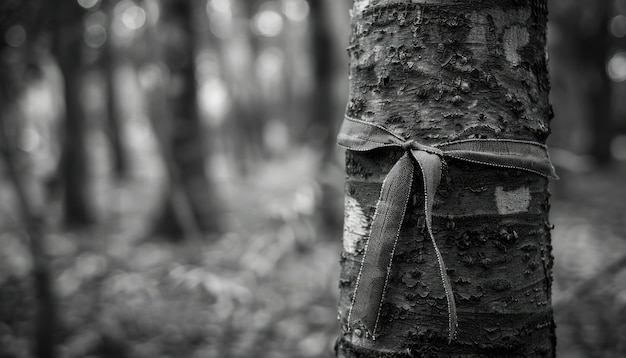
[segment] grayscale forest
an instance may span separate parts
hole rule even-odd
[[[340,273],[346,182],[346,156],[336,140],[348,102],[348,74],[352,0],[1,0],[0,5],[0,358],[191,358],[210,357],[317,358],[333,356],[339,332]],[[626,0],[549,0],[547,39],[552,116],[547,143],[559,180],[549,182],[551,242],[554,259],[551,301],[556,323],[557,357],[625,357],[626,349]]]

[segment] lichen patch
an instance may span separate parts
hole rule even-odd
[[[529,34],[526,28],[517,26],[512,26],[505,30],[503,40],[504,50],[506,58],[513,66],[517,66],[521,61],[521,57],[518,50],[527,45],[529,41]]]
[[[368,222],[367,217],[358,201],[350,196],[346,196],[345,203],[344,233],[343,236],[343,248],[345,252],[354,255],[358,254],[359,248],[364,245],[358,245],[361,241],[366,239],[368,235]]]
[[[530,206],[531,196],[529,188],[525,187],[521,187],[510,191],[505,191],[502,186],[497,186],[495,192],[495,199],[498,210],[498,213],[502,215],[519,213],[528,211]]]

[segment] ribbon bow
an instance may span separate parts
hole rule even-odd
[[[448,338],[450,343],[456,335],[457,325],[456,304],[444,261],[432,231],[432,212],[434,197],[440,182],[444,157],[497,167],[519,169],[531,172],[550,178],[557,178],[545,145],[536,142],[505,139],[471,139],[446,142],[429,146],[405,139],[382,126],[346,116],[338,137],[338,145],[353,151],[366,151],[386,147],[399,147],[407,151],[394,165],[383,182],[360,267],[348,316],[348,330],[354,327],[364,328],[366,337],[375,339],[382,307],[391,270],[394,253],[409,199],[415,167],[419,168],[422,176],[424,196],[424,213],[427,232],[436,254],[441,280],[444,288],[448,310]]]

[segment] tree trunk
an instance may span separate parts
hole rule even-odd
[[[83,226],[92,224],[96,221],[95,212],[91,198],[88,158],[89,147],[87,143],[87,118],[81,96],[83,92],[82,73],[83,68],[82,63],[83,37],[82,22],[83,12],[78,3],[73,2],[59,1],[58,6],[58,14],[54,26],[54,54],[58,61],[64,78],[64,92],[66,109],[64,143],[62,157],[62,177],[64,189],[64,212],[66,225],[75,226]]]
[[[308,121],[304,140],[308,140],[322,153],[318,173],[322,187],[321,197],[318,201],[318,209],[323,227],[327,229],[330,234],[321,236],[330,239],[334,239],[341,229],[341,221],[337,211],[339,210],[337,190],[324,180],[332,166],[336,165],[334,140],[337,106],[334,90],[334,82],[336,71],[335,44],[332,40],[332,27],[330,21],[327,0],[310,1],[311,20],[313,65],[314,88],[311,102],[310,117]]]
[[[579,149],[581,143],[584,151],[593,156],[599,164],[609,164],[612,159],[610,147],[615,130],[612,123],[612,86],[606,68],[611,49],[611,42],[608,26],[610,22],[612,1],[591,2],[582,0],[560,2],[551,2],[551,23],[554,28],[553,34],[555,39],[551,51],[551,59],[554,59],[552,78],[555,85],[554,97],[555,107],[561,102],[561,107],[566,107],[560,115],[570,118],[567,123],[560,124],[566,130],[560,131],[554,140],[567,134],[572,138],[580,138],[571,134],[576,132],[576,122],[581,123],[585,135],[582,141],[568,139],[570,148]]]
[[[215,193],[211,178],[207,176],[205,169],[208,153],[205,138],[206,128],[202,125],[198,112],[195,73],[195,38],[193,25],[195,9],[193,3],[185,0],[167,1],[162,4],[162,20],[166,36],[163,58],[170,71],[170,81],[167,91],[167,102],[171,117],[167,126],[169,130],[162,132],[168,165],[170,177],[170,189],[167,194],[161,216],[156,223],[155,233],[161,233],[171,236],[182,236],[187,234],[181,230],[186,227],[195,227],[194,231],[198,231],[203,234],[212,234],[219,231],[219,220]],[[181,204],[192,212],[187,215],[181,213]],[[180,220],[189,220],[188,226]]]
[[[331,30],[331,25],[327,15],[327,5],[326,0],[310,1],[312,40],[312,50],[314,66],[313,73],[315,82],[313,96],[311,115],[308,125],[308,132],[315,134],[322,138],[310,138],[324,151],[323,160],[325,162],[331,160],[333,152],[334,140],[333,136],[334,130],[334,122],[333,115],[336,109],[333,90],[333,84],[335,69],[335,49],[333,45]]]
[[[32,260],[32,277],[37,308],[34,325],[34,356],[38,358],[53,358],[57,357],[56,345],[57,341],[58,324],[56,299],[53,286],[52,271],[44,247],[45,232],[44,228],[45,220],[43,213],[45,202],[36,194],[41,183],[29,172],[25,152],[19,148],[19,141],[23,134],[23,118],[18,115],[22,112],[16,109],[19,105],[17,101],[25,87],[23,70],[4,61],[8,51],[25,51],[25,49],[8,49],[4,41],[0,41],[0,167],[7,171],[9,184],[13,186],[16,198],[16,215],[25,234],[28,247]],[[0,36],[4,36],[12,21],[16,21],[15,17],[4,17],[6,8],[0,5]]]
[[[119,66],[118,52],[111,36],[104,45],[102,62],[106,84],[107,129],[108,135],[111,145],[113,160],[113,169],[118,179],[126,177],[128,173],[128,160],[125,148],[124,137],[123,114],[117,90],[116,72]],[[110,17],[108,30],[111,34],[113,30],[112,22],[114,2],[111,2],[111,8],[108,12]]]
[[[56,350],[58,326],[56,299],[53,286],[52,273],[47,255],[44,250],[44,242],[45,236],[44,225],[45,221],[40,206],[38,209],[32,199],[32,193],[28,193],[27,184],[34,179],[26,177],[19,168],[17,154],[17,149],[7,129],[9,118],[4,118],[4,113],[0,113],[0,141],[4,143],[0,147],[0,153],[8,172],[10,181],[14,188],[17,197],[18,213],[32,259],[33,265],[32,272],[35,295],[37,299],[37,312],[35,318],[35,357],[40,358],[54,358],[58,356]],[[0,97],[0,105],[4,102]]]
[[[610,46],[609,32],[607,28],[610,21],[611,1],[599,1],[584,5],[586,16],[593,12],[593,25],[588,33],[583,33],[577,45],[580,49],[580,56],[573,57],[579,59],[581,71],[587,72],[587,84],[584,88],[583,93],[587,103],[585,117],[592,133],[592,143],[590,153],[601,164],[606,164],[612,161],[611,142],[613,136],[611,102],[612,94],[611,83],[606,71],[606,67],[609,56]],[[588,9],[590,4],[594,9]]]
[[[528,167],[488,164],[480,161],[449,159],[444,163],[442,179],[433,201],[430,195],[433,167],[429,168],[416,157],[422,171],[414,176],[400,173],[409,179],[404,220],[400,216],[397,242],[390,251],[389,262],[375,327],[372,335],[352,323],[350,316],[355,308],[355,289],[363,279],[364,253],[372,251],[374,214],[386,198],[383,181],[407,148],[425,148],[425,156],[440,152],[432,147],[459,140],[492,143],[496,140],[541,147],[549,133],[550,106],[548,101],[549,83],[546,62],[546,1],[474,1],[355,0],[352,15],[352,34],[350,44],[350,96],[346,116],[366,123],[372,131],[355,136],[360,141],[383,127],[401,137],[419,142],[375,149],[348,150],[346,154],[345,219],[341,262],[339,315],[342,329],[337,346],[337,357],[554,357],[555,338],[551,299],[551,270],[552,266],[547,179]],[[459,329],[454,333],[456,316]]]

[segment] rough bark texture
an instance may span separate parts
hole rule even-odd
[[[337,355],[343,357],[540,357],[554,355],[555,338],[550,296],[552,266],[547,179],[531,173],[450,160],[434,202],[433,231],[447,266],[457,304],[459,323],[458,337],[449,344],[447,338],[448,311],[434,251],[424,232],[423,199],[419,175],[414,178],[411,200],[401,232],[381,317],[380,337],[373,341],[346,330],[347,315],[367,236],[383,179],[403,152],[398,149],[381,149],[368,152],[346,152],[346,200],[339,310],[342,332],[338,342]],[[546,0],[495,1],[415,0],[356,0],[352,15],[352,34],[350,46],[350,98],[347,110],[349,116],[385,126],[424,144],[471,138],[503,138],[545,142],[548,135],[551,110],[548,100],[549,84],[546,62]]]

